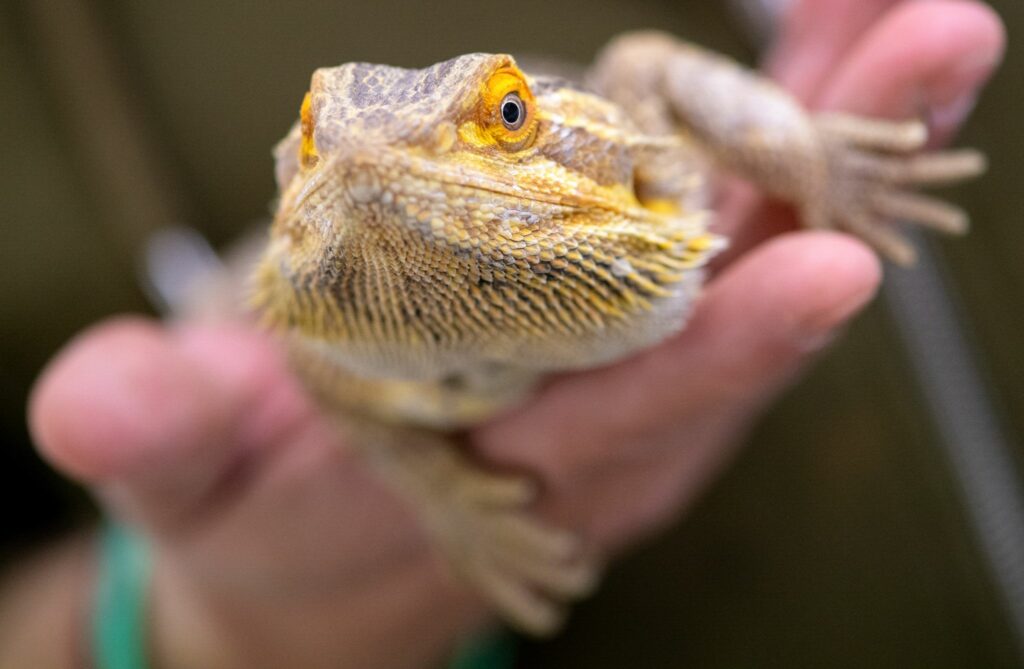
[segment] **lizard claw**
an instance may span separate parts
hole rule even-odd
[[[489,488],[496,490],[511,490],[523,484],[520,479],[468,470],[444,495],[436,496],[424,511],[426,524],[437,546],[457,573],[475,587],[508,623],[526,633],[537,636],[547,636],[559,631],[565,619],[567,602],[586,596],[595,589],[598,579],[598,568],[583,556],[579,539],[570,532],[545,525],[529,512],[527,498],[503,494],[482,494]]]
[[[927,128],[918,121],[892,122],[838,114],[823,114],[814,119],[827,156],[827,184],[823,192],[808,199],[804,206],[804,216],[809,226],[845,230],[859,237],[889,259],[901,265],[911,265],[916,259],[915,251],[904,235],[895,229],[892,221],[899,220],[952,234],[961,234],[968,229],[968,217],[964,211],[941,200],[916,193],[915,187],[953,183],[979,175],[985,168],[985,156],[972,149],[915,153],[923,147],[927,139]]]

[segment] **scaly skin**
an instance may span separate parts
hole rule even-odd
[[[418,71],[355,64],[315,73],[307,109],[307,131],[290,135],[278,152],[296,164],[282,168],[282,199],[266,258],[259,273],[259,301],[269,320],[322,344],[345,368],[365,377],[389,376],[430,382],[476,376],[497,366],[535,372],[596,365],[651,344],[680,328],[694,286],[684,278],[702,265],[720,242],[706,232],[703,212],[662,200],[656,209],[636,198],[633,167],[646,153],[682,151],[681,141],[643,136],[617,108],[601,99],[541,78],[528,82],[509,56],[471,55]],[[508,131],[494,112],[508,89],[518,91],[527,105],[528,121],[516,132]]]
[[[523,74],[509,55],[470,54],[419,71],[356,63],[315,72],[298,124],[276,149],[280,204],[256,281],[256,302],[266,321],[288,337],[296,371],[339,422],[339,427],[412,505],[448,561],[512,623],[535,634],[552,632],[562,620],[562,602],[588,593],[596,581],[596,567],[569,532],[542,526],[528,513],[534,487],[525,479],[485,473],[457,448],[455,431],[478,423],[520,399],[544,373],[599,366],[656,343],[681,328],[697,294],[704,265],[725,242],[708,231],[708,176],[713,166],[737,172],[798,206],[808,225],[852,231],[897,261],[910,262],[913,252],[885,220],[894,215],[952,232],[964,230],[967,218],[952,206],[903,190],[907,185],[960,179],[980,172],[982,159],[971,151],[908,156],[925,142],[924,126],[836,116],[811,116],[779,88],[714,55],[657,33],[622,36],[603,52],[587,80],[596,95],[561,80]]]

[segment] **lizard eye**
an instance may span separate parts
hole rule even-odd
[[[525,105],[517,92],[510,92],[502,100],[500,106],[500,114],[503,124],[508,130],[515,131],[522,127],[525,121],[526,114]]]
[[[537,134],[538,118],[536,111],[536,102],[528,85],[525,75],[511,63],[491,73],[483,82],[471,115],[459,128],[460,136],[473,145],[488,149],[495,146],[505,151],[516,152],[527,149]]]

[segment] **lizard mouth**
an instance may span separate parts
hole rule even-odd
[[[351,195],[357,202],[368,202],[386,197],[420,196],[444,187],[490,194],[497,200],[529,202],[563,213],[585,210],[603,210],[637,221],[659,222],[665,220],[663,215],[647,209],[634,198],[631,202],[594,192],[587,192],[581,189],[545,190],[524,185],[517,180],[517,170],[522,177],[529,176],[529,167],[521,165],[512,166],[500,161],[482,161],[478,164],[457,163],[394,147],[387,146],[366,148],[350,153],[342,151],[320,166],[308,179],[295,200],[296,208],[336,175],[341,177]]]

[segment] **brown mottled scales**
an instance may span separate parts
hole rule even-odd
[[[658,342],[682,328],[701,284],[702,268],[724,242],[708,231],[707,176],[718,167],[741,174],[798,207],[807,225],[847,230],[898,262],[911,262],[912,250],[888,222],[894,217],[955,233],[966,228],[961,210],[911,191],[914,185],[964,179],[982,170],[982,158],[973,151],[916,154],[927,138],[923,125],[809,113],[777,86],[723,58],[657,33],[621,36],[602,53],[587,79],[588,88],[521,72],[508,55],[469,54],[418,71],[358,63],[315,71],[299,122],[276,149],[280,204],[256,278],[256,303],[268,322],[286,334],[297,371],[349,439],[414,508],[441,553],[509,622],[530,633],[549,633],[560,625],[565,603],[592,590],[598,575],[571,533],[542,524],[530,512],[534,486],[526,479],[489,473],[463,456],[453,435],[521,399],[543,373],[603,365]]]

